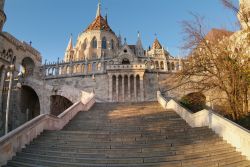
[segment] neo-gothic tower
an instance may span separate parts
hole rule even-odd
[[[250,28],[250,0],[240,0],[240,10],[238,16],[240,22],[243,29],[245,29]]]
[[[117,37],[108,24],[107,15],[106,15],[105,19],[101,14],[101,4],[99,1],[97,9],[96,16],[93,22],[79,35],[75,46],[73,46],[72,41],[72,37],[70,40],[67,48],[65,54],[64,59],[67,63],[67,61],[90,60],[94,60],[108,57],[112,58],[117,51],[120,45]]]
[[[2,32],[3,27],[6,20],[6,16],[4,12],[4,8],[5,0],[0,0],[0,32]]]

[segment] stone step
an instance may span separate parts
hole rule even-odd
[[[18,160],[24,162],[30,162],[30,160],[35,161],[33,160],[38,161],[38,162],[42,160],[47,161],[62,162],[66,163],[69,162],[78,163],[99,164],[145,164],[149,163],[170,162],[174,162],[178,161],[182,162],[182,165],[189,164],[196,165],[201,164],[205,164],[208,162],[217,162],[222,165],[225,165],[237,162],[240,160],[244,160],[244,158],[238,153],[234,152],[231,152],[227,153],[211,155],[197,155],[190,158],[182,155],[167,156],[167,157],[163,156],[153,157],[146,157],[118,158],[113,158],[109,157],[103,158],[86,158],[66,157],[48,156],[44,155],[32,154],[27,154],[23,153],[17,154],[17,157],[13,160]]]
[[[157,153],[163,153],[169,151],[174,151],[178,153],[189,152],[195,152],[196,148],[198,150],[204,150],[229,148],[231,146],[223,141],[216,141],[218,142],[214,142],[208,143],[208,142],[192,144],[192,145],[188,144],[184,145],[184,143],[173,145],[147,145],[139,147],[135,147],[134,145],[120,145],[116,146],[106,145],[102,145],[99,147],[88,145],[84,147],[82,146],[75,146],[59,145],[58,147],[54,146],[54,147],[46,145],[29,145],[26,149],[40,150],[44,150],[44,151],[48,150],[55,151],[69,152],[88,153],[102,153],[111,152],[117,154],[119,154],[119,152],[123,152],[144,153],[149,153],[153,150]]]
[[[25,148],[9,161],[6,167],[96,167],[214,167],[212,166],[245,167],[250,166],[250,162],[243,156],[234,148],[213,132],[208,127],[192,128],[173,111],[166,111],[155,102],[151,103],[142,103],[102,104],[95,104],[91,110],[86,112],[79,112],[61,131],[46,131],[39,136]]]
[[[93,157],[99,158],[112,157],[119,158],[124,157],[128,158],[137,157],[151,157],[166,156],[170,156],[181,155],[191,158],[189,157],[200,156],[204,156],[215,155],[224,153],[235,152],[235,149],[231,148],[229,145],[225,146],[216,145],[218,146],[208,149],[198,149],[186,150],[178,149],[174,150],[174,149],[159,150],[154,152],[146,151],[145,149],[140,152],[133,152],[130,150],[126,154],[126,151],[122,150],[122,152],[118,153],[117,150],[114,152],[111,150],[107,150],[94,153],[83,152],[85,153],[77,152],[70,152],[56,151],[52,151],[48,149],[36,149],[28,148],[23,150],[22,153],[26,153],[43,155],[52,156],[66,157],[70,157],[81,158],[79,157],[88,158],[95,158]]]

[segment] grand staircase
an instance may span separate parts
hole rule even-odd
[[[173,111],[166,111],[160,107],[158,103],[151,102],[146,103],[126,104],[95,104],[93,108],[87,112],[80,112],[62,131],[46,131],[15,156],[6,166],[11,167],[108,167],[201,167],[225,166],[230,167],[250,167],[250,162],[230,145],[224,141],[207,127],[192,128]]]

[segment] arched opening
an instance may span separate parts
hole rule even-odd
[[[116,91],[116,77],[114,74],[112,77],[112,101],[116,101],[117,97],[116,99],[117,96]]]
[[[174,62],[171,63],[172,69],[170,70],[174,71],[175,70],[175,66]]]
[[[130,90],[131,100],[134,100],[135,95],[134,92],[135,87],[134,86],[134,77],[132,74],[130,77]]]
[[[140,78],[138,74],[136,77],[136,98],[139,102],[140,98]]]
[[[128,101],[129,100],[128,93],[129,93],[128,90],[129,92],[128,87],[128,77],[126,74],[124,77],[124,101]]]
[[[60,115],[60,114],[74,104],[71,101],[64,97],[59,95],[52,95],[50,98],[51,103],[50,108],[50,112],[51,114],[56,116]]]
[[[164,62],[162,60],[160,63],[160,69],[163,70],[164,70]]]
[[[107,41],[105,37],[103,37],[102,40],[102,49],[107,49]]]
[[[159,62],[157,61],[155,61],[155,67],[158,71],[159,69]]]
[[[122,101],[123,92],[122,89],[122,77],[120,74],[118,77],[118,101]]]
[[[92,48],[95,48],[96,50],[97,46],[97,40],[95,36],[92,40]]]
[[[34,61],[30,58],[28,57],[24,58],[22,61],[22,65],[25,71],[24,75],[25,77],[32,76],[34,71],[35,65]]]
[[[130,63],[129,59],[125,58],[122,60],[122,64],[126,64],[124,65],[129,64],[130,64]]]
[[[22,113],[24,113],[26,116],[26,121],[30,120],[40,115],[40,104],[38,96],[34,90],[31,87],[27,86],[22,86],[21,89],[21,99],[20,106]]]
[[[110,48],[113,49],[114,49],[114,40],[112,39],[110,44]]]
[[[167,61],[167,67],[168,71],[171,71],[171,67],[169,66],[171,66],[169,61],[168,63]]]

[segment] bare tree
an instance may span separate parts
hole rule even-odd
[[[177,76],[179,80],[178,84],[180,85],[187,84],[183,88],[192,89],[196,89],[197,91],[204,92],[208,91],[221,92],[216,98],[224,101],[225,112],[230,115],[231,115],[234,120],[237,120],[249,113],[248,104],[250,81],[250,58],[248,48],[244,46],[250,46],[250,31],[246,32],[249,40],[243,41],[246,43],[241,47],[235,45],[235,41],[229,37],[231,33],[225,30],[215,31],[208,35],[204,30],[205,26],[203,22],[203,18],[197,15],[193,14],[194,18],[194,21],[183,21],[183,28],[186,35],[185,40],[184,48],[192,51],[181,72],[179,72]],[[240,11],[228,0],[222,0],[223,4],[236,11]]]

